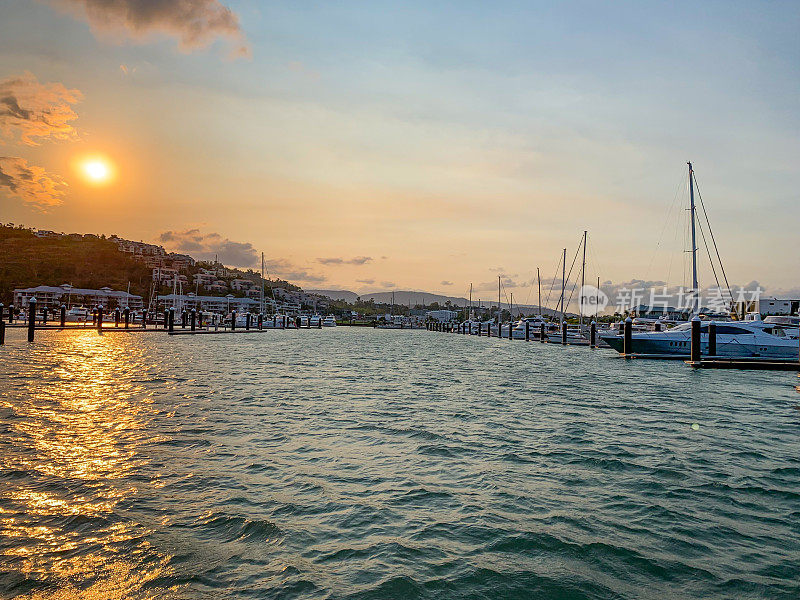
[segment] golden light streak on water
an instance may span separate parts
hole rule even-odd
[[[35,489],[12,480],[0,496],[0,534],[17,542],[5,550],[3,560],[14,562],[18,571],[33,580],[57,581],[58,591],[34,593],[30,599],[95,599],[128,598],[146,582],[164,575],[168,557],[162,555],[148,569],[126,558],[154,551],[145,539],[150,530],[131,520],[121,520],[114,514],[120,502],[137,491],[125,478],[144,462],[138,449],[149,441],[144,429],[148,419],[148,395],[128,377],[120,378],[120,372],[136,362],[138,351],[126,336],[82,332],[76,335],[55,337],[48,355],[36,358],[45,362],[57,357],[43,372],[40,365],[30,365],[40,376],[30,380],[25,397],[2,403],[15,412],[9,436],[26,451],[2,456],[3,470],[36,473]]]

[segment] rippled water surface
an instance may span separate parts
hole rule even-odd
[[[44,598],[782,598],[800,598],[800,409],[794,373],[693,371],[679,362],[625,362],[609,351],[434,333],[341,328],[172,338],[160,333],[42,332],[30,347],[21,330],[9,331],[0,362],[0,596]]]

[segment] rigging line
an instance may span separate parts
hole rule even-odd
[[[677,203],[677,201],[684,183],[685,175],[682,174],[679,182],[677,186],[672,200],[668,208],[667,212],[658,240],[654,249],[649,263],[644,275],[644,279],[648,281],[652,266],[662,242],[668,223],[672,221],[671,215]]]
[[[583,236],[581,236],[581,240],[579,243],[568,274],[567,273],[566,281],[564,284],[564,289],[566,294],[566,286],[570,278],[578,256],[580,252],[583,242]],[[577,277],[570,294],[570,300],[571,302],[572,295],[577,284]],[[565,298],[562,306],[565,311],[569,303]]]
[[[578,246],[569,271],[566,278],[564,285],[566,288],[566,283],[569,281],[577,259],[581,249],[583,241],[583,236],[581,236],[581,240]]]
[[[559,253],[559,261],[556,268],[556,271],[551,281],[551,286],[548,292],[547,298],[545,302],[545,307],[549,307],[549,302],[550,296],[553,290],[558,272],[559,267],[561,266],[562,258]]]
[[[708,215],[701,195],[699,185],[693,171],[692,175],[698,194],[705,218],[708,225],[710,235],[721,270],[724,279],[732,301],[734,301],[733,297],[724,267],[718,249],[713,233]]]
[[[706,239],[702,223],[698,221],[698,229],[700,230],[704,245],[707,252],[714,277],[718,288],[721,288],[713,260],[711,256],[709,246]]]

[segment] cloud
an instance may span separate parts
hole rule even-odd
[[[393,288],[391,287],[396,287],[396,284],[394,282],[388,281],[381,281],[380,284],[382,287]]]
[[[29,165],[25,159],[17,157],[0,157],[0,188],[6,188],[10,196],[20,198],[24,203],[32,204],[42,209],[61,204],[67,187],[65,182],[58,177],[50,175],[41,167]]]
[[[17,133],[21,142],[28,145],[37,145],[39,140],[46,139],[66,140],[76,138],[76,130],[69,122],[75,120],[78,116],[71,107],[83,98],[78,90],[70,90],[60,83],[41,84],[31,72],[26,72],[21,75],[8,78],[0,81],[0,132],[5,138],[13,139]]]
[[[165,231],[160,234],[159,241],[169,249],[187,253],[199,260],[212,261],[216,259],[227,265],[246,268],[260,268],[260,255],[251,243],[234,241],[215,232],[205,233],[196,228],[182,231]],[[267,276],[275,276],[293,283],[319,283],[327,280],[325,276],[311,272],[304,268],[296,265],[284,258],[272,258],[265,261],[265,268]]]
[[[250,242],[237,242],[224,237],[218,233],[202,233],[196,228],[183,231],[166,231],[160,234],[159,240],[171,249],[192,254],[194,258],[202,260],[213,260],[217,258],[222,263],[239,267],[253,267],[259,264],[259,254]]]
[[[251,53],[247,40],[240,26],[238,15],[217,0],[50,0],[50,3],[63,8],[78,18],[85,19],[96,34],[122,34],[139,43],[155,34],[167,35],[179,39],[179,49],[185,52],[206,48],[218,38],[227,38],[233,46],[230,55],[234,57],[249,57]]]
[[[363,265],[372,261],[372,257],[363,256],[360,256],[349,259],[345,259],[340,257],[318,258],[317,261],[322,264],[327,265],[341,265],[345,264],[357,266]]]
[[[368,285],[371,285],[375,283],[375,279],[357,279],[356,282]]]
[[[453,282],[445,280],[444,280],[440,282],[440,285],[445,286],[452,286],[453,284]]]

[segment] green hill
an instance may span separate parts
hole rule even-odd
[[[30,229],[0,225],[0,301],[7,305],[11,303],[14,289],[43,285],[57,286],[66,283],[76,287],[96,289],[105,286],[118,290],[126,290],[130,281],[130,292],[146,297],[153,276],[149,268],[119,251],[116,244],[101,237],[90,236],[77,238],[38,238]]]

